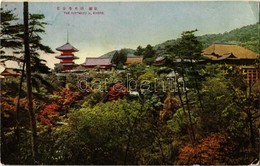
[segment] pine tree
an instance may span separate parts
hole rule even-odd
[[[153,63],[156,57],[155,53],[156,55],[156,53],[152,46],[151,46],[149,43],[145,49],[144,48],[143,55],[143,60],[145,64],[150,65]]]
[[[126,53],[122,50],[121,50],[118,52],[117,50],[113,56],[112,61],[112,63],[116,65],[116,68],[122,69],[123,68],[123,64],[126,62],[127,58],[127,57]]]
[[[25,56],[26,70],[26,74],[27,92],[28,108],[30,116],[31,130],[32,130],[31,135],[31,145],[32,157],[32,161],[35,165],[37,154],[37,145],[36,140],[37,134],[35,113],[33,109],[32,93],[31,74],[31,60],[29,42],[29,7],[28,2],[24,2],[23,17],[24,15],[24,42]]]
[[[144,49],[140,46],[139,45],[134,53],[134,55],[141,56],[143,55]]]
[[[3,63],[8,60],[21,61],[21,59],[14,56],[11,54],[17,53],[17,50],[22,49],[22,40],[20,36],[21,36],[22,32],[22,26],[23,25],[14,23],[17,19],[16,15],[10,10],[3,10],[3,8],[0,8],[1,22],[1,29],[0,33],[1,45],[0,50],[1,48],[1,56],[0,58]],[[12,49],[13,51],[12,53],[6,52],[5,49]]]
[[[44,27],[48,24],[47,23],[42,21],[45,17],[43,14],[30,14],[29,17],[30,18],[29,25],[29,35],[30,47],[32,59],[32,72],[47,73],[49,73],[50,68],[45,65],[46,61],[40,58],[39,50],[40,51],[46,53],[54,53],[50,47],[42,44],[41,42],[42,40],[41,36],[38,34],[42,34],[45,33]]]
[[[2,62],[10,60],[20,63],[24,61],[23,53],[22,49],[23,35],[23,31],[24,25],[16,23],[17,18],[13,11],[9,10],[4,10],[1,7],[1,56],[0,58]],[[54,53],[51,48],[43,44],[42,43],[42,39],[40,35],[45,33],[44,27],[48,24],[42,20],[45,18],[43,14],[29,14],[28,32],[29,34],[29,46],[31,51],[32,65],[32,72],[49,73],[50,68],[45,65],[46,61],[40,58],[39,52],[48,53]],[[7,53],[5,50],[9,49],[11,50]],[[12,52],[13,55],[10,55],[10,51]]]

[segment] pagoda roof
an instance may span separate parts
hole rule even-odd
[[[107,66],[112,65],[111,60],[110,58],[86,58],[86,61],[81,65],[86,66],[99,66],[97,65],[102,66]]]
[[[78,66],[78,64],[76,64],[73,62],[61,62],[60,64],[64,66]]]
[[[77,49],[69,43],[67,41],[67,43],[63,45],[60,47],[56,48],[56,50],[61,51],[72,51],[76,52],[80,50]]]
[[[55,58],[60,59],[80,59],[76,56],[72,55],[58,55],[60,56],[55,56]]]
[[[237,45],[227,44],[219,44],[215,43],[217,44],[213,44],[207,48],[203,50],[203,56],[207,57],[213,60],[233,59],[257,59],[258,56],[257,53]]]

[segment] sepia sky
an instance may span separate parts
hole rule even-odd
[[[47,60],[48,67],[54,68],[54,63],[60,62],[53,57],[59,54],[55,49],[67,42],[67,30],[69,33],[69,42],[80,51],[74,54],[81,58],[75,63],[83,63],[86,57],[94,57],[99,56],[116,49],[127,48],[135,49],[140,45],[144,47],[148,44],[155,45],[163,42],[167,40],[178,38],[183,31],[189,30],[198,29],[197,35],[222,33],[247,25],[256,23],[259,19],[259,14],[257,6],[257,2],[237,2],[231,1],[227,2],[212,2],[199,1],[195,2],[105,2],[96,3],[86,2],[37,2],[29,3],[29,7],[30,13],[37,13],[45,15],[45,20],[48,24],[45,29],[47,33],[42,35],[43,43],[51,47],[56,53],[47,55],[43,54],[42,57]],[[16,12],[20,22],[22,22],[22,12],[23,4],[20,2],[2,2],[1,7],[11,9],[16,8]],[[84,12],[80,14],[76,12]]]

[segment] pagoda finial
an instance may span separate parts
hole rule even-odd
[[[69,27],[69,24],[67,24],[67,43],[69,43],[69,29],[68,31]]]
[[[67,43],[69,43],[69,33],[67,29]]]

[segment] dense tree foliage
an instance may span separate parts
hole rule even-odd
[[[150,65],[153,63],[156,57],[155,53],[156,53],[152,46],[148,44],[144,50],[143,53],[143,60],[145,64]]]
[[[134,55],[140,56],[143,55],[144,49],[140,46],[139,45],[134,53]]]
[[[125,51],[123,50],[118,51],[120,52],[116,51],[111,60],[114,65],[115,63],[116,67],[116,68],[121,69],[123,68],[123,66],[127,59],[127,55]]]
[[[139,45],[134,53],[134,55],[141,56],[143,57],[143,62],[148,65],[151,65],[153,63],[156,58],[156,52],[153,47],[149,44],[144,48],[143,48],[140,46]]]

